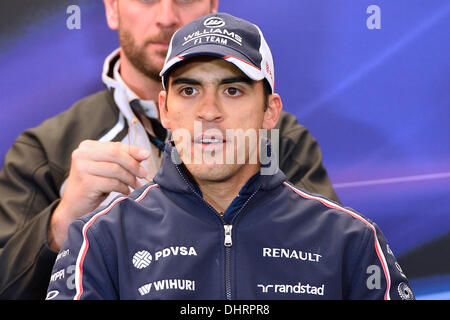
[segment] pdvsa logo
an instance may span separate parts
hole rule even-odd
[[[194,247],[178,246],[171,246],[154,252],[154,258],[151,253],[146,250],[142,250],[138,251],[133,255],[132,262],[133,266],[138,269],[142,269],[148,267],[153,261],[154,263],[162,259],[175,256],[197,256],[197,253]]]
[[[222,18],[218,17],[211,17],[207,19],[203,23],[205,27],[212,28],[217,28],[225,26],[225,22]]]
[[[133,257],[132,260],[133,265],[138,269],[142,269],[148,267],[152,261],[152,257],[151,253],[145,250],[141,250],[141,251],[136,252]]]

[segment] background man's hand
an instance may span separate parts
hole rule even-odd
[[[139,163],[148,158],[150,154],[148,150],[118,142],[104,142],[84,140],[72,154],[72,161],[69,175],[61,201],[53,213],[49,228],[49,243],[52,250],[58,251],[67,235],[69,225],[76,219],[96,209],[111,192],[118,192],[124,194],[130,194],[130,188],[135,189],[141,185],[136,178],[143,178],[147,176],[147,170]]]

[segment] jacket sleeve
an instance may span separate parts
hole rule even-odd
[[[46,120],[37,127],[28,129],[18,137],[4,159],[3,167],[0,173],[0,299],[45,299],[50,274],[57,254],[50,249],[48,243],[48,225],[52,214],[59,202],[61,186],[69,173],[72,152],[77,148],[81,141],[88,139],[98,139],[106,134],[119,120],[119,111],[111,94],[105,90],[87,97],[77,102],[69,109],[52,118]],[[112,140],[121,141],[127,131],[127,126]]]
[[[289,113],[282,111],[276,127],[279,131],[280,142],[279,147],[279,158],[280,168],[286,176],[287,180],[299,187],[313,193],[319,194],[340,204],[339,199],[333,188],[329,178],[327,172],[322,163],[322,152],[317,142],[306,128],[299,124],[295,116]]]
[[[111,273],[107,266],[114,264],[108,259],[113,259],[114,254],[109,254],[109,249],[98,240],[95,236],[94,227],[91,226],[92,218],[86,223],[80,220],[76,220],[70,225],[67,237],[59,253],[52,271],[46,297],[47,300],[93,300],[104,299],[111,300],[118,299],[116,287],[112,279],[115,278]]]
[[[5,157],[4,164],[0,174],[0,299],[44,299],[47,280],[46,274],[48,277],[57,254],[48,247],[47,228],[51,215],[59,200],[58,192],[50,167],[43,150],[35,141],[22,134],[15,142]]]
[[[352,258],[354,262],[354,266],[349,272],[350,286],[349,284],[347,299],[370,300],[414,300],[415,298],[406,276],[403,272],[379,227],[375,223],[371,223],[369,228],[365,232],[364,239],[361,243],[360,250],[353,253]]]

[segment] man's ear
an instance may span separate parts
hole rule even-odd
[[[267,129],[268,130],[273,129],[276,125],[278,121],[282,108],[282,102],[281,98],[278,94],[274,93],[276,94],[271,94],[268,98],[268,103],[267,108],[264,115],[263,125],[263,129]]]
[[[110,29],[115,30],[117,30],[119,26],[119,21],[118,4],[118,0],[103,0],[105,7],[105,11],[107,23]]]
[[[168,117],[168,111],[166,107],[167,92],[163,90],[159,94],[159,109],[160,121],[164,128],[169,129],[170,129],[170,121]]]
[[[209,13],[216,13],[218,12],[219,0],[211,0],[211,12]]]

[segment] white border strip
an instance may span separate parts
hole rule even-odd
[[[340,188],[346,188],[377,185],[385,184],[402,183],[406,182],[419,181],[439,179],[450,178],[450,172],[442,172],[444,173],[429,174],[410,176],[390,178],[370,180],[350,182],[339,183],[333,184],[333,187],[337,189]]]
[[[125,120],[123,115],[121,114],[123,113],[119,113],[119,117],[118,121],[113,128],[100,138],[98,141],[112,141],[123,129],[125,125]]]

